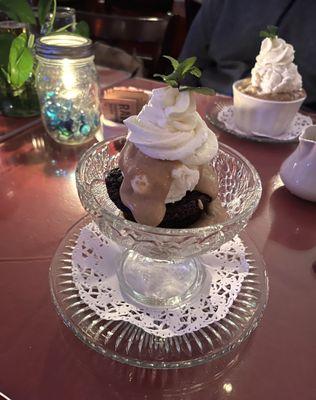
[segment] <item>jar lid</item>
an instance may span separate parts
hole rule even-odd
[[[78,35],[72,34],[54,34],[46,36],[40,37],[36,42],[36,54],[39,56],[50,59],[60,59],[65,58],[76,59],[89,57],[93,55],[93,45],[91,40],[87,38]]]

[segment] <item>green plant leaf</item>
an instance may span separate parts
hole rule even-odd
[[[9,15],[9,13],[15,15],[13,19],[18,21],[31,24],[35,24],[36,23],[34,14],[31,7],[27,1],[28,0],[0,0],[0,9],[2,9],[2,4],[4,4],[4,6],[3,11],[6,12],[11,18],[13,17]]]
[[[0,0],[0,10],[6,13],[9,18],[16,21],[20,21],[17,13],[11,3],[10,3],[6,0]]]
[[[84,21],[80,21],[80,22],[76,24],[76,27],[74,33],[79,35],[85,37],[89,38],[90,34],[90,29],[88,24]]]
[[[177,60],[170,56],[164,55],[163,57],[167,59],[171,62],[172,65],[175,70],[178,68],[179,64],[179,62]]]
[[[27,37],[25,33],[22,33],[14,39],[11,45],[9,57],[9,64],[15,65],[18,61],[24,49],[27,45]]]
[[[12,42],[15,38],[13,34],[9,33],[4,33],[0,35],[0,66],[6,69],[7,69],[9,60],[9,54]]]
[[[38,16],[39,22],[41,26],[46,22],[47,16],[49,16],[50,11],[52,2],[52,0],[39,0],[38,5]]]
[[[27,46],[27,37],[24,32],[17,37],[13,41],[10,50],[9,56],[8,73],[10,77],[10,82],[13,88],[16,89],[20,88],[30,76],[32,72],[33,66],[33,56],[31,50]]]
[[[52,32],[47,33],[49,34],[54,34],[58,33],[65,34],[73,34],[89,38],[90,34],[90,29],[88,24],[84,21],[80,21],[79,23],[75,23],[75,30],[72,32],[66,30],[74,25],[73,24],[73,23],[68,24]]]
[[[74,23],[69,23],[71,24],[68,24],[59,28],[58,29],[53,31],[52,34],[61,33],[67,33],[67,31],[69,34],[69,31],[66,30],[74,25],[72,24]],[[72,32],[71,32],[72,34],[74,33]]]
[[[10,84],[10,77],[6,70],[5,69],[1,67],[0,69],[2,73],[2,75],[9,84]]]
[[[30,33],[28,38],[27,45],[28,48],[33,48],[34,46],[35,39],[35,35],[31,33]]]
[[[30,76],[32,72],[33,68],[33,58],[32,53],[29,48],[25,48],[22,53],[20,58],[18,64],[15,65],[11,71],[11,75],[10,77],[12,86],[16,88],[20,88],[26,81]]]

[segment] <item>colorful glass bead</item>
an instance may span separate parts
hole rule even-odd
[[[91,127],[89,125],[85,124],[80,127],[80,131],[84,136],[88,135],[91,129]]]
[[[61,135],[67,137],[71,136],[72,134],[72,132],[69,132],[67,129],[60,127],[59,126],[58,130],[60,134]]]
[[[46,99],[50,99],[54,97],[55,97],[56,93],[53,91],[48,91],[46,94]]]

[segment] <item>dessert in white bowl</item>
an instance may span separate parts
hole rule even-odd
[[[251,77],[235,82],[233,86],[234,114],[235,122],[238,128],[246,132],[250,132],[254,134],[272,137],[277,137],[283,134],[287,130],[306,97],[306,93],[302,87],[302,78],[298,71],[297,67],[294,63],[294,48],[276,35],[275,27],[269,27],[269,31],[261,33],[266,37],[262,42],[260,52],[256,59],[256,63],[251,72]]]

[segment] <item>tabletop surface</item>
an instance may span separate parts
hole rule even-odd
[[[48,271],[51,259],[58,244],[69,228],[85,214],[77,195],[74,176],[74,170],[84,148],[59,147],[48,139],[40,123],[0,144],[0,314],[1,318],[0,341],[0,391],[12,400],[77,399],[81,400],[144,399],[184,399],[201,400],[221,399],[264,400],[268,399],[311,400],[316,398],[316,320],[315,316],[316,296],[316,204],[302,200],[292,195],[284,188],[278,173],[283,160],[295,149],[295,144],[265,144],[240,139],[214,128],[219,140],[241,152],[258,170],[263,186],[263,194],[258,208],[247,227],[247,232],[257,246],[265,261],[270,281],[270,296],[263,320],[247,344],[238,355],[238,363],[233,367],[226,366],[217,378],[212,373],[212,364],[185,370],[158,371],[126,366],[103,357],[81,343],[58,317],[51,301],[48,282]],[[114,80],[108,84],[131,85],[146,89],[157,87],[159,83],[142,79]],[[203,118],[219,98],[198,96],[198,109]],[[6,120],[1,116],[0,121],[2,132]],[[14,121],[12,127],[19,124]]]

